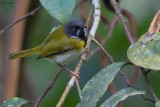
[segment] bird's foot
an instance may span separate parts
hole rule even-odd
[[[71,73],[70,77],[71,79],[74,75],[75,76],[79,79],[80,79],[79,73],[80,74],[79,72],[75,72],[71,71],[70,73]]]

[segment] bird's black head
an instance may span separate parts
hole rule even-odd
[[[65,25],[65,32],[67,35],[68,36],[71,38],[77,38],[85,41],[86,43],[87,40],[85,28],[87,28],[87,26],[81,21],[78,20],[74,20],[69,22]]]

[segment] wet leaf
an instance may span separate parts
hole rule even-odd
[[[139,40],[129,47],[127,54],[128,57],[130,61],[136,65],[144,68],[156,70],[160,70],[160,32],[156,32],[152,34],[144,34]]]
[[[128,88],[126,88],[119,91],[106,100],[100,107],[115,107],[118,103],[119,102],[125,100],[127,97],[140,94],[145,94],[146,92],[147,91],[143,91],[130,87]]]
[[[85,86],[82,91],[82,98],[81,102],[76,106],[79,107],[95,107],[100,98],[101,98],[107,89],[109,85],[113,80],[122,66],[126,63],[123,62],[116,62],[118,63],[114,63],[110,65],[109,65],[100,71],[93,77],[89,80]]]
[[[5,101],[4,101],[3,105],[0,106],[1,107],[20,107],[25,104],[28,103],[29,103],[29,101],[22,98],[14,97],[10,98],[9,100]]]

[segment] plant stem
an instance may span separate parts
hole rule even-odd
[[[133,40],[128,28],[126,24],[127,22],[124,18],[120,11],[120,10],[116,1],[115,0],[111,0],[111,2],[113,6],[118,17],[122,23],[124,28],[124,30],[128,39],[131,44],[135,43],[134,42],[134,40]]]

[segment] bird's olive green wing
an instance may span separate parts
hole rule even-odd
[[[73,47],[70,41],[67,37],[62,38],[64,39],[61,38],[60,40],[55,39],[47,40],[46,39],[45,43],[44,43],[41,45],[39,53],[38,58],[39,59],[43,57],[47,57],[47,58],[55,56],[53,55],[62,54],[73,49]]]
[[[64,29],[64,25],[57,27],[54,31],[49,34],[43,42],[42,45],[44,45],[51,41],[51,40],[55,40],[55,41],[59,40],[63,38],[65,34]]]

